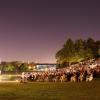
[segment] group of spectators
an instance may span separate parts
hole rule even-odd
[[[87,81],[92,81],[94,77],[100,77],[100,59],[93,59],[85,61],[75,64],[74,64],[68,67],[58,69],[51,71],[47,71],[31,72],[23,72],[21,76],[21,82],[25,82],[24,83],[29,81],[38,82],[63,82],[72,81],[70,82],[74,81],[72,82]]]

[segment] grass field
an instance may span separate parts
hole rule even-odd
[[[21,83],[0,83],[0,100],[100,100],[100,79],[97,79],[92,82],[90,84],[89,82],[75,83],[68,82],[64,83],[44,83],[46,82],[42,83],[43,82],[37,83],[38,82],[30,83],[23,84]]]

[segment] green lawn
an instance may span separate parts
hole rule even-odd
[[[100,79],[96,80],[92,81],[94,82],[88,83],[90,82],[74,83],[69,82],[63,83],[47,83],[43,82],[45,83],[40,82],[40,83],[38,82],[22,84],[23,83],[0,83],[0,100],[100,100]]]

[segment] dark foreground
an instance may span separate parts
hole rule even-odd
[[[0,83],[0,100],[100,100],[100,79],[97,79],[93,80],[93,81],[89,83],[90,82],[74,83],[69,82],[63,83],[41,83],[43,82],[36,83],[38,82],[30,83],[25,83],[27,84],[19,83]]]

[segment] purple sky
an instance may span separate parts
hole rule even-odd
[[[99,40],[100,38],[100,0],[0,0],[0,58],[3,60],[9,61],[14,60],[27,61],[27,60],[31,61],[40,62],[55,62],[55,53],[60,49],[67,39],[68,38],[76,39],[81,38],[85,39],[89,37],[91,37],[95,39],[95,40]]]

